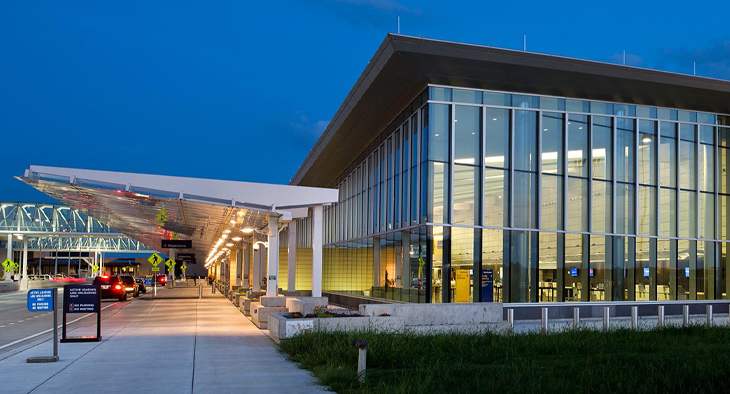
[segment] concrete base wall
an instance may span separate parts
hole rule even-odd
[[[503,308],[501,303],[471,303],[467,304],[361,304],[359,310],[361,315],[378,316],[384,314],[403,317],[409,326],[456,325],[476,325],[490,323],[500,323],[504,320],[503,315]]]
[[[251,321],[258,327],[262,329],[267,329],[269,317],[271,313],[286,312],[286,308],[282,307],[273,307],[257,306],[252,309],[251,317]]]
[[[707,305],[713,305],[713,313],[726,313],[730,308],[730,300],[699,300],[693,301],[684,300],[680,301],[639,301],[633,302],[629,301],[613,302],[580,302],[525,304],[504,304],[503,318],[506,320],[508,310],[513,308],[515,320],[539,320],[541,316],[541,311],[544,307],[548,308],[549,319],[572,319],[574,308],[579,308],[580,318],[602,318],[604,307],[608,306],[610,317],[631,317],[631,306],[637,306],[639,316],[657,316],[659,305],[663,305],[665,309],[665,316],[682,315],[682,309],[684,305],[689,305],[690,314],[701,314],[705,313]]]
[[[0,281],[0,293],[10,292],[14,292],[19,290],[19,282],[5,281]]]
[[[286,307],[289,312],[296,312],[300,313],[304,316],[314,313],[315,306],[310,302],[303,301],[298,299],[293,299],[291,298],[286,300]]]

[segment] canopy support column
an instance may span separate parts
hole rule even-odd
[[[322,270],[323,242],[322,241],[323,205],[315,205],[313,208],[312,233],[313,264],[312,269],[312,297],[322,297]]]
[[[266,292],[268,297],[277,296],[278,290],[279,253],[279,246],[278,217],[270,214],[268,225],[268,260],[267,269],[268,275],[267,282],[267,288]]]
[[[22,277],[20,283],[20,290],[28,290],[28,272],[27,274],[28,268],[28,240],[27,236],[23,236],[23,243],[22,266]]]
[[[288,231],[288,256],[287,279],[287,291],[291,292],[295,291],[296,277],[296,239],[297,235],[296,230],[296,221],[289,222]]]
[[[240,246],[235,249],[236,257],[236,270],[235,279],[236,277],[235,284],[236,286],[241,287],[242,285],[242,266],[244,247]]]

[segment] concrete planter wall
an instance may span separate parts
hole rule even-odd
[[[358,331],[393,332],[402,332],[405,326],[403,318],[398,316],[364,316],[342,317],[318,318],[299,318],[293,319],[289,317],[290,313],[275,312],[269,314],[268,319],[269,335],[277,342],[283,339],[288,339],[296,335],[307,332],[320,331],[343,331],[347,332]]]

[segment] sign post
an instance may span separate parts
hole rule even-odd
[[[51,289],[37,289],[29,290],[27,297],[27,307],[30,312],[49,311],[53,311],[53,325],[52,329],[53,333],[53,356],[37,357],[31,357],[26,359],[26,363],[38,363],[55,362],[59,360],[58,349],[57,309],[56,307],[57,293],[57,288]]]
[[[175,277],[175,273],[174,268],[176,264],[175,260],[174,260],[170,258],[170,259],[167,260],[166,265],[171,272],[172,272],[171,278],[171,287],[174,288]]]
[[[154,253],[146,259],[149,261],[152,266],[151,270],[153,277],[153,298],[156,297],[157,281],[156,273],[160,271],[160,269],[158,266],[164,259],[156,253]]]
[[[70,284],[64,286],[64,305],[63,316],[62,337],[61,342],[96,342],[101,341],[101,293],[99,285],[88,285]],[[97,313],[97,330],[96,337],[87,336],[77,337],[67,337],[67,313]]]

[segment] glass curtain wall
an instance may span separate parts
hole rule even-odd
[[[359,254],[332,252],[330,266],[334,272],[352,271],[369,277],[367,281],[352,281],[344,288],[333,281],[330,288],[416,302],[532,302],[710,299],[729,298],[730,277],[727,273],[730,191],[727,167],[730,162],[730,123],[727,116],[663,108],[573,99],[431,86],[394,120],[337,183],[341,201],[325,210],[325,239],[329,247],[372,249],[364,264]]]

